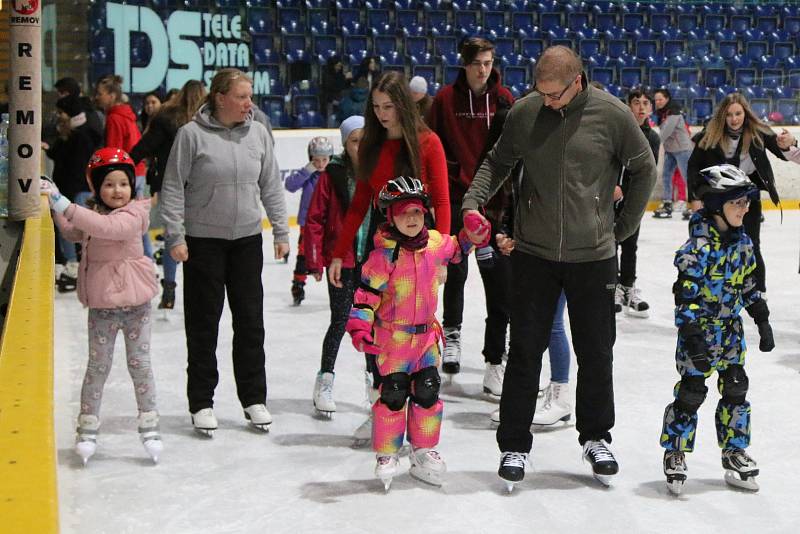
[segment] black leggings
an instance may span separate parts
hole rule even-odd
[[[353,268],[343,268],[341,272],[342,288],[337,287],[328,282],[328,289],[330,309],[330,323],[323,341],[320,372],[333,372],[341,341],[344,335],[346,325],[352,305],[354,293],[360,280],[361,264]]]
[[[752,200],[748,212],[744,215],[743,224],[746,233],[751,239],[753,243],[753,249],[756,260],[756,268],[754,273],[757,283],[757,289],[761,292],[766,292],[766,277],[764,260],[761,253],[760,244],[760,231],[762,211],[762,203],[760,199]]]

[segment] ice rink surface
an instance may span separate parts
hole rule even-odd
[[[105,389],[98,451],[85,469],[73,449],[80,388],[87,358],[86,315],[73,294],[56,295],[55,408],[61,527],[63,533],[372,533],[661,532],[796,532],[800,514],[799,422],[794,412],[800,392],[800,276],[798,272],[800,212],[769,212],[762,230],[769,303],[777,347],[771,354],[757,352],[757,330],[745,314],[746,339],[752,348],[747,360],[753,416],[752,456],[759,462],[761,491],[754,495],[725,486],[713,421],[718,396],[714,381],[708,380],[709,396],[701,409],[696,452],[688,455],[689,479],[680,498],[670,495],[665,486],[658,442],[662,415],[678,377],[674,365],[675,332],[671,288],[676,275],[671,258],[688,234],[682,220],[655,220],[646,213],[639,243],[639,288],[651,307],[650,319],[618,316],[614,366],[616,417],[612,446],[621,468],[610,489],[595,482],[582,458],[573,424],[535,433],[532,468],[510,496],[496,473],[500,457],[488,416],[497,406],[482,394],[484,296],[473,258],[467,287],[463,331],[462,372],[442,388],[445,407],[440,449],[449,469],[442,489],[425,485],[407,475],[408,458],[401,458],[402,475],[395,479],[388,495],[373,476],[374,456],[369,448],[353,449],[351,433],[366,417],[362,370],[365,362],[345,336],[336,366],[335,397],[338,409],[333,421],[315,417],[311,397],[329,312],[326,285],[309,279],[307,297],[300,307],[291,307],[290,286],[298,229],[292,231],[292,256],[288,265],[267,259],[264,266],[268,407],[275,419],[269,435],[248,429],[235,393],[231,360],[231,319],[226,309],[221,322],[218,355],[221,378],[214,402],[220,426],[213,439],[202,438],[192,431],[185,396],[186,355],[181,296],[167,322],[154,310],[152,357],[165,450],[157,467],[147,458],[136,433],[136,407],[119,337],[114,367]],[[272,257],[271,234],[265,233],[265,257]],[[576,372],[573,355],[572,390]]]

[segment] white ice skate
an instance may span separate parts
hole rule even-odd
[[[213,438],[214,432],[218,427],[218,423],[212,408],[204,408],[195,413],[191,414],[192,421],[195,431],[204,436],[211,438]]]
[[[75,451],[82,459],[83,465],[86,466],[90,458],[95,454],[97,447],[97,438],[100,422],[97,416],[88,414],[81,414],[78,419],[77,435],[75,447]]]
[[[589,440],[584,443],[583,448],[583,459],[591,464],[594,478],[606,486],[610,486],[613,476],[617,474],[618,470],[618,464],[610,449],[608,447],[608,443],[604,440]]]
[[[624,294],[624,307],[625,315],[638,318],[649,318],[649,304],[641,298],[640,292],[639,288],[621,286]]]
[[[250,425],[254,428],[265,432],[269,432],[269,427],[272,422],[272,416],[264,404],[254,404],[244,408],[244,414]]]
[[[524,479],[526,467],[530,467],[528,453],[514,452],[502,452],[498,474],[505,482],[508,493],[512,492],[516,484]]]
[[[373,420],[372,405],[380,398],[380,393],[378,389],[373,388],[373,381],[371,372],[365,372],[365,388],[367,403],[368,417],[355,431],[353,435],[353,448],[361,448],[366,446],[370,443],[372,436],[372,428]]]
[[[683,486],[687,478],[686,474],[688,470],[684,452],[675,450],[666,450],[664,454],[663,463],[663,468],[666,479],[667,486],[670,492],[676,495],[681,494]]]
[[[411,463],[410,472],[411,476],[426,483],[436,486],[442,486],[442,477],[446,471],[446,465],[440,454],[436,450],[428,448],[423,448],[415,449],[412,447],[409,457]]]
[[[384,486],[384,490],[388,492],[393,478],[397,473],[399,462],[399,458],[397,454],[389,455],[385,455],[377,454],[376,459],[375,476],[383,482]]]
[[[542,402],[537,408],[532,421],[532,425],[545,426],[551,426],[562,421],[566,423],[571,419],[571,406],[569,402],[569,384],[551,382],[545,391],[544,397]]]
[[[331,419],[336,411],[336,405],[333,396],[333,391],[334,373],[330,372],[319,372],[316,378],[313,396],[313,405],[318,414]]]
[[[442,371],[447,375],[459,374],[460,370],[461,344],[461,333],[459,327],[446,327],[443,329],[444,339],[444,348],[442,358]]]
[[[755,479],[759,475],[759,470],[755,461],[742,449],[724,449],[722,452],[722,464],[725,471],[725,482],[734,487],[750,491],[759,491],[759,486]]]
[[[141,412],[138,417],[138,431],[143,445],[147,453],[152,459],[154,463],[158,464],[158,459],[163,449],[163,444],[159,430],[159,413],[155,411]]]
[[[494,400],[498,400],[502,393],[503,380],[505,371],[505,366],[503,363],[497,364],[486,363],[486,366],[483,379],[483,391],[490,396]]]

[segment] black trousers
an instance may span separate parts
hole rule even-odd
[[[497,249],[494,237],[491,237],[491,245],[495,251],[494,266],[490,269],[479,269],[483,283],[487,313],[484,340],[484,347],[482,353],[486,362],[496,365],[502,363],[502,357],[506,350],[506,335],[510,319],[511,285],[511,262],[509,257],[501,255]],[[443,293],[443,327],[461,327],[464,307],[464,289],[468,274],[468,258],[464,258],[459,264],[448,264],[448,274]],[[452,216],[451,223],[451,234],[456,235],[463,227],[460,203],[451,203]],[[495,236],[499,229],[492,226],[491,235]]]
[[[341,273],[342,288],[338,288],[327,281],[328,288],[330,311],[330,322],[323,341],[320,369],[321,372],[333,372],[338,353],[352,306],[354,293],[360,282],[361,264],[357,264],[354,268],[342,268]]]
[[[616,261],[614,257],[604,260],[582,263],[566,263],[549,261],[516,250],[511,257],[515,276],[511,312],[511,344],[500,405],[500,425],[497,431],[497,441],[501,451],[529,452],[532,445],[531,424],[536,403],[543,353],[549,342],[554,313],[562,288],[566,296],[573,341],[578,367],[576,394],[576,423],[580,443],[594,439],[611,440],[610,432],[615,420],[612,368],[615,327],[614,297],[616,278]]]
[[[633,234],[618,244],[620,251],[619,255],[618,274],[618,283],[624,286],[629,287],[633,287],[636,279],[636,270],[638,242],[640,228],[639,226]]]
[[[745,232],[752,239],[756,261],[756,268],[754,273],[757,281],[757,289],[762,292],[766,292],[766,275],[765,266],[760,247],[760,232],[762,209],[762,203],[760,199],[756,199],[751,202],[749,209],[743,219],[743,224]]]
[[[187,378],[187,393],[190,412],[194,413],[201,409],[212,407],[214,391],[219,379],[216,353],[219,324],[226,293],[232,317],[233,338],[232,347],[233,365],[238,397],[243,407],[265,403],[267,390],[265,369],[262,271],[263,263],[262,238],[259,234],[235,240],[191,237],[186,237],[190,258],[183,263],[184,283],[184,310],[188,355]]]

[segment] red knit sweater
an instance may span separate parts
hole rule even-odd
[[[359,180],[353,197],[345,217],[342,229],[333,252],[333,258],[344,258],[352,247],[355,235],[373,200],[388,181],[394,177],[394,163],[401,146],[401,140],[386,140],[382,145],[376,166],[367,182]],[[449,235],[451,218],[446,160],[441,142],[438,136],[432,132],[426,132],[419,135],[422,173],[421,180],[427,184],[431,202],[435,217],[435,229],[444,235]]]

